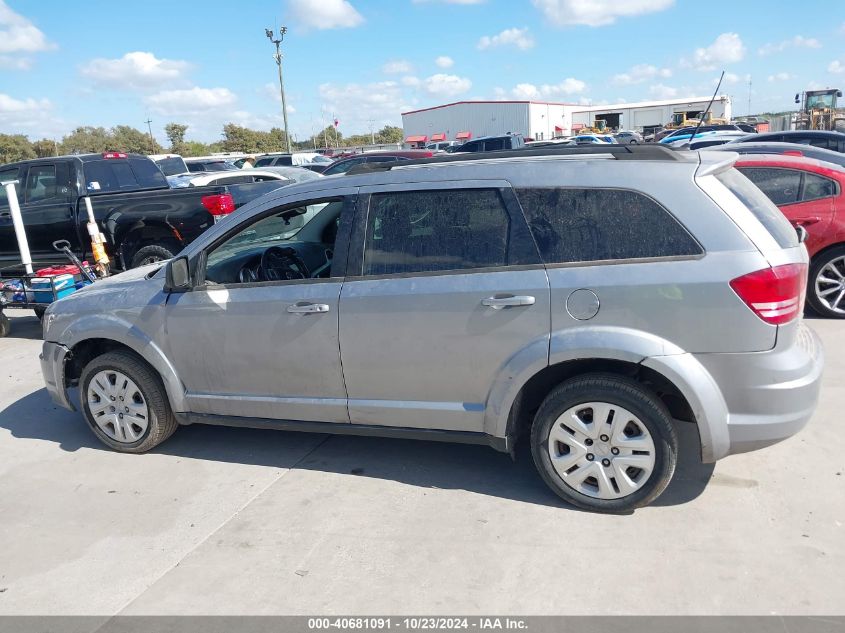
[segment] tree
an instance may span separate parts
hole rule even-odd
[[[180,155],[185,153],[185,135],[188,128],[187,125],[172,122],[165,125],[165,132],[170,142],[170,151]]]
[[[163,148],[147,134],[133,127],[122,125],[118,125],[111,129],[110,133],[111,141],[111,149],[129,153],[152,154],[162,153]]]
[[[32,143],[33,150],[38,158],[40,158],[56,156],[58,150],[57,143],[53,140],[45,138]]]
[[[404,132],[402,128],[394,126],[385,125],[380,131],[376,133],[376,142],[385,144],[390,143],[401,143],[404,139]]]
[[[107,151],[113,149],[111,136],[105,128],[101,127],[94,127],[86,126],[79,127],[63,138],[61,145],[61,154],[86,153],[98,153]]]
[[[12,135],[0,134],[0,163],[5,163],[34,158],[37,156],[31,144],[26,136],[20,134]]]

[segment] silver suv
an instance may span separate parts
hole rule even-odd
[[[118,451],[140,454],[167,439],[180,424],[199,423],[480,443],[511,453],[520,437],[529,442],[540,475],[555,493],[578,507],[609,512],[626,511],[652,502],[669,484],[677,463],[677,425],[695,424],[704,462],[776,443],[802,429],[816,407],[823,361],[819,341],[801,320],[808,257],[794,230],[766,197],[732,166],[736,154],[678,152],[651,146],[528,151],[396,163],[279,189],[222,220],[165,266],[139,268],[95,284],[53,304],[45,315],[42,367],[49,392],[58,404],[72,409],[67,389],[78,384],[83,415],[98,439]]]

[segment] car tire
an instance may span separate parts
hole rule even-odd
[[[123,351],[113,351],[94,358],[83,369],[80,380],[80,406],[86,420],[98,439],[115,451],[127,453],[143,453],[162,443],[174,433],[179,424],[173,414],[160,376],[144,361],[131,352]]]
[[[673,476],[677,460],[678,440],[669,411],[656,395],[635,380],[620,375],[596,373],[576,377],[561,383],[548,394],[536,414],[531,431],[531,448],[536,467],[543,480],[559,497],[581,509],[609,513],[628,512],[651,503],[665,490]],[[591,420],[594,412],[607,413],[604,422]]]
[[[807,293],[807,301],[813,310],[820,316],[828,318],[836,318],[841,319],[845,318],[845,295],[837,302],[838,292],[831,293],[832,299],[820,293],[837,287],[832,283],[826,283],[820,280],[820,277],[834,279],[845,282],[845,244],[830,249],[816,256],[811,262],[808,280]],[[839,277],[834,272],[839,272]]]
[[[172,259],[175,255],[176,250],[172,245],[155,244],[142,247],[133,255],[130,268],[134,268],[164,260]]]
[[[629,141],[629,144],[633,145],[637,145],[639,144],[637,140],[633,139]]]
[[[0,338],[5,338],[10,332],[11,328],[11,324],[9,318],[4,314],[0,311]]]

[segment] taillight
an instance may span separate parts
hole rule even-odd
[[[235,202],[230,192],[225,194],[220,194],[204,196],[200,199],[202,204],[213,216],[220,216],[229,214],[235,210]]]
[[[104,159],[123,159],[127,158],[127,154],[120,152],[105,152],[101,154]]]
[[[803,308],[807,278],[807,266],[803,264],[786,264],[756,271],[737,278],[730,282],[730,286],[736,293],[752,310],[760,318],[767,323],[777,325],[787,323],[801,314]]]

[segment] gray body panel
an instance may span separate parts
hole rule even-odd
[[[615,161],[605,157],[484,159],[465,163],[403,166],[386,171],[330,177],[287,187],[239,210],[191,244],[183,253],[193,259],[232,227],[279,205],[331,195],[357,195],[358,191],[466,187],[616,187],[642,192],[670,211],[702,247],[703,255],[684,258],[505,267],[494,269],[363,277],[353,271],[344,278],[268,283],[248,287],[198,288],[181,295],[165,295],[161,270],[150,278],[138,274],[122,275],[57,302],[49,311],[42,364],[49,391],[58,404],[66,406],[64,363],[70,349],[87,338],[108,338],[134,349],[162,375],[172,407],[187,420],[259,425],[274,420],[290,429],[295,420],[345,425],[351,430],[377,428],[453,432],[505,439],[512,406],[525,383],[550,365],[584,359],[616,360],[650,368],[671,382],[686,399],[698,425],[703,460],[710,461],[785,438],[805,424],[815,407],[823,362],[817,339],[798,321],[779,327],[762,322],[729,287],[729,280],[770,265],[807,262],[806,248],[779,248],[770,234],[712,174],[730,167],[735,156],[722,152],[700,164],[698,154],[670,162]],[[480,302],[500,293],[535,297],[533,305],[493,309]],[[322,314],[288,314],[285,307],[302,300],[325,303],[330,309]],[[363,235],[353,233],[350,254],[362,249]]]

